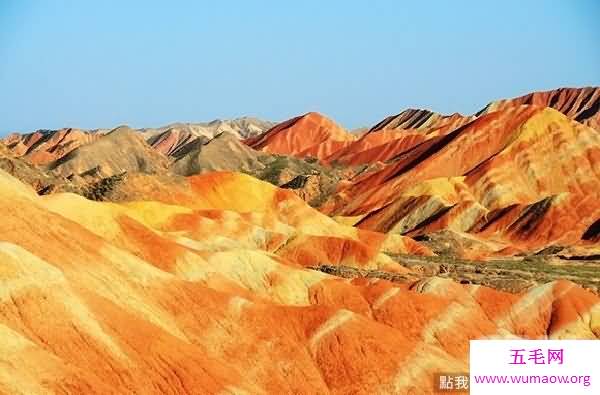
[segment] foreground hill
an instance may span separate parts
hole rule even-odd
[[[4,284],[0,299],[0,360],[5,374],[0,375],[0,392],[36,394],[49,393],[98,394],[162,393],[259,394],[284,393],[313,394],[434,393],[432,376],[436,371],[468,371],[468,340],[474,338],[504,338],[599,339],[600,299],[567,281],[553,282],[519,294],[508,294],[483,287],[464,285],[434,277],[397,283],[378,279],[345,279],[303,268],[312,253],[322,254],[316,259],[358,261],[390,237],[342,226],[309,208],[297,196],[246,176],[229,173],[214,173],[188,179],[188,197],[151,187],[152,200],[118,204],[92,202],[68,193],[40,197],[13,177],[0,170],[0,204],[4,215],[0,225],[0,275]]]

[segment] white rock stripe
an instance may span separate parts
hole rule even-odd
[[[341,309],[334,314],[317,329],[314,333],[309,340],[309,348],[313,356],[316,354],[317,348],[320,341],[327,335],[345,323],[353,318],[355,314],[349,310]]]

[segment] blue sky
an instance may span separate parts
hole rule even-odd
[[[279,121],[308,111],[320,111],[349,128],[370,125],[407,107],[429,108],[435,111],[473,113],[490,100],[564,86],[600,85],[600,1],[513,1],[491,2],[469,1],[187,1],[58,1],[0,0],[0,133],[69,126],[91,128],[128,124],[133,127],[156,126],[176,121],[199,121],[250,115]]]

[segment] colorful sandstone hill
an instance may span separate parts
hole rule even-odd
[[[357,136],[316,112],[276,124],[245,118],[232,123],[176,124],[164,128],[136,130],[125,127],[94,131],[66,129],[9,135],[0,144],[0,394],[434,394],[434,373],[468,371],[470,339],[600,339],[600,131],[598,127],[599,88],[564,88],[491,103],[476,114],[446,116],[423,110],[407,110],[383,120]]]

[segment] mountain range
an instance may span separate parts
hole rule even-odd
[[[248,118],[199,124],[174,124],[154,129],[133,129],[126,126],[99,130],[61,129],[9,135],[0,142],[0,279],[0,393],[131,394],[273,394],[434,394],[434,372],[468,372],[470,339],[600,339],[600,88],[563,88],[492,102],[473,115],[445,115],[422,109],[408,109],[382,119],[360,133],[352,133],[320,113],[312,112],[278,123]]]

